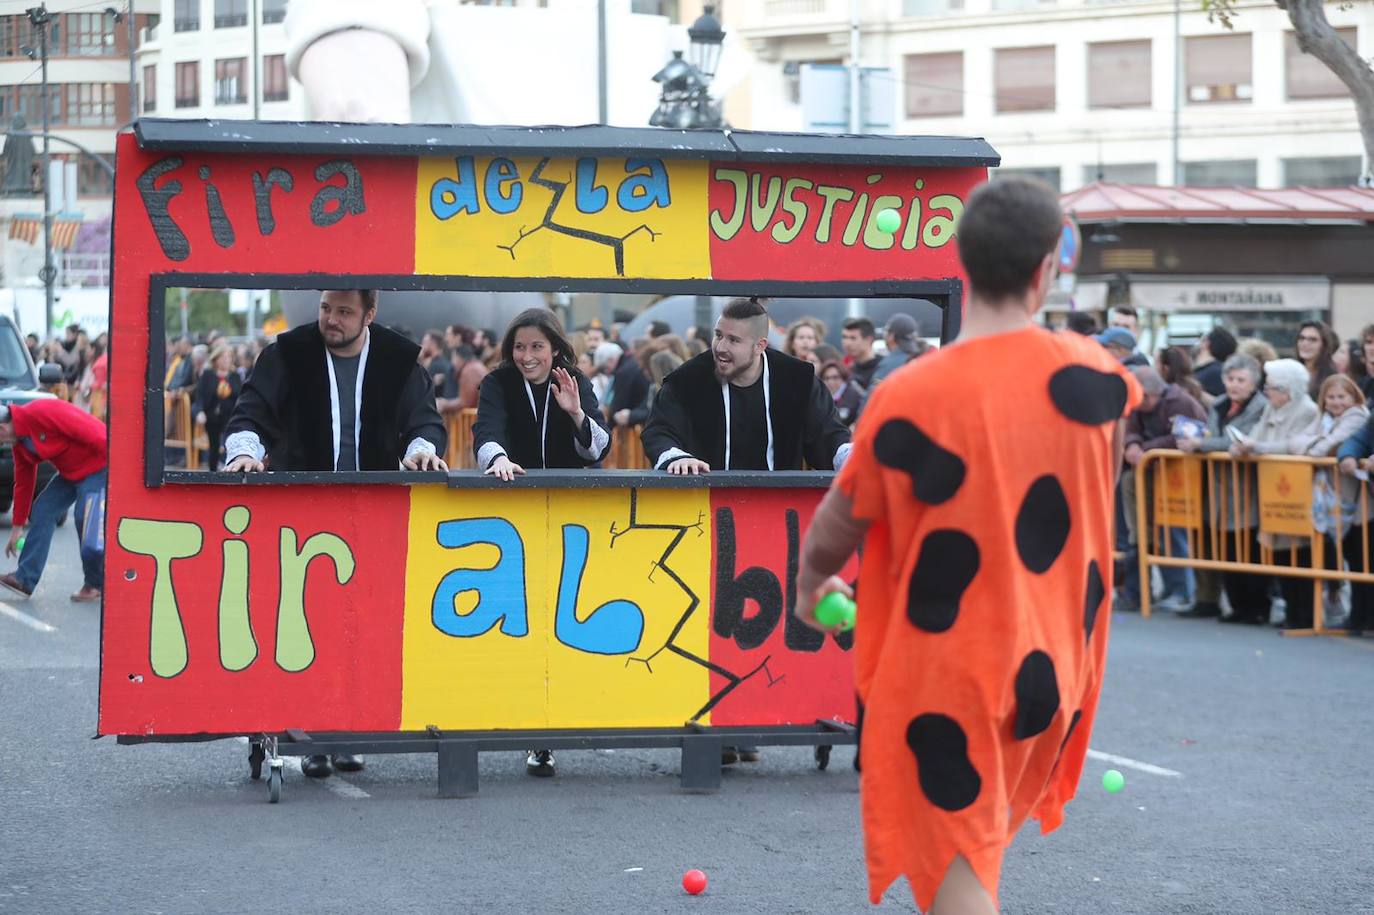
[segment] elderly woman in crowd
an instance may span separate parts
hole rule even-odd
[[[1206,434],[1200,438],[1182,438],[1178,443],[1180,450],[1191,453],[1227,452],[1233,443],[1228,428],[1247,436],[1252,436],[1268,401],[1259,391],[1261,369],[1259,363],[1249,355],[1237,352],[1230,356],[1221,367],[1225,396],[1216,398],[1208,413]],[[1270,577],[1248,573],[1226,572],[1219,576],[1232,610],[1231,616],[1220,617],[1219,595],[1209,588],[1206,575],[1198,574],[1198,596],[1193,608],[1182,615],[1200,617],[1219,616],[1222,622],[1268,622]],[[1229,561],[1258,556],[1258,545],[1253,526],[1255,515],[1250,515],[1249,524],[1243,524],[1236,505],[1239,485],[1228,464],[1221,463],[1206,477],[1211,488],[1207,498],[1220,507],[1220,520],[1225,532],[1225,559]]]
[[[1233,446],[1233,454],[1289,454],[1316,457],[1331,457],[1340,446],[1367,423],[1369,415],[1363,395],[1351,379],[1335,373],[1326,378],[1319,391],[1319,406],[1307,401],[1302,412],[1309,416],[1308,421],[1296,429],[1289,427],[1287,435],[1272,434]],[[1305,579],[1282,577],[1280,583],[1287,607],[1285,629],[1307,629],[1313,626],[1313,584]],[[1275,558],[1279,563],[1310,567],[1313,562],[1311,547],[1306,538],[1275,538]],[[1265,367],[1268,377],[1266,392],[1273,406],[1274,395],[1271,389],[1280,378],[1290,398],[1281,408],[1303,403],[1304,399],[1291,395],[1300,380],[1289,366],[1284,366],[1278,373],[1273,367],[1292,360],[1280,360]],[[1319,528],[1335,535],[1327,538],[1323,564],[1332,570],[1336,567],[1336,540],[1344,535],[1340,522],[1326,517],[1326,509],[1315,520]],[[1328,474],[1318,471],[1314,486],[1331,488],[1344,501],[1349,502],[1355,488],[1345,483],[1332,488]]]

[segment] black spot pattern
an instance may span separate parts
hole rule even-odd
[[[1017,739],[1024,739],[1043,733],[1049,726],[1060,705],[1060,695],[1053,661],[1047,653],[1034,649],[1023,659],[1015,680],[1016,712],[1012,735]]]
[[[942,714],[928,713],[914,718],[907,727],[906,740],[916,760],[919,783],[927,799],[937,807],[950,812],[960,811],[975,802],[981,790],[981,779],[969,758],[967,735],[955,720]]]
[[[1120,418],[1124,412],[1127,398],[1127,385],[1122,377],[1114,373],[1106,373],[1081,365],[1073,365],[1061,369],[1052,376],[1049,383],[1049,395],[1056,408],[1070,420],[1084,424],[1096,426]]]
[[[911,478],[914,498],[927,504],[938,505],[951,499],[962,485],[966,474],[965,464],[960,458],[934,442],[912,423],[903,419],[889,419],[879,430],[875,438],[874,449],[878,461],[885,466],[904,472]]]
[[[1071,522],[1069,505],[1062,487],[1051,473],[1037,479],[1030,487],[1019,509],[1015,525],[1015,539],[1018,552],[1024,564],[1031,572],[1039,574],[1048,570],[1060,554],[1070,534]]]
[[[1072,737],[1076,728],[1078,725],[1082,716],[1082,709],[1074,711],[1069,726],[1061,743],[1060,751],[1061,757],[1065,748]]]
[[[1097,617],[1105,596],[1105,586],[1097,560],[1091,560],[1088,565],[1084,614],[1085,641],[1090,640],[1093,633]]]
[[[956,621],[962,596],[973,580],[980,568],[980,554],[976,543],[965,533],[955,530],[933,530],[922,542],[916,564],[908,584],[907,611],[909,620],[918,628],[926,632],[939,633],[948,630]]]

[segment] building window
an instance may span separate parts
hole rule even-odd
[[[28,84],[17,87],[17,113],[23,115],[27,124],[32,128],[41,127],[43,116],[41,86]],[[51,124],[61,123],[61,95],[57,84],[48,86],[48,111]]]
[[[117,105],[115,85],[108,83],[70,83],[62,85],[65,92],[65,118],[64,123],[75,126],[115,126]]]
[[[156,65],[148,65],[143,67],[143,100],[142,111],[147,112],[156,111]]]
[[[247,63],[246,58],[218,59],[215,65],[215,105],[241,104],[247,102],[247,81],[246,77]]]
[[[1284,182],[1287,186],[1326,187],[1341,187],[1357,185],[1361,174],[1361,157],[1357,156],[1329,157],[1283,159]]]
[[[265,24],[271,24],[283,22],[285,18],[287,0],[262,0],[262,22]]]
[[[1115,108],[1149,107],[1152,101],[1151,84],[1151,40],[1133,40],[1095,43],[1088,45],[1088,105],[1092,109]]]
[[[1257,186],[1257,162],[1253,160],[1220,160],[1214,161],[1183,163],[1183,184],[1189,186],[1212,187],[1227,187],[1232,186],[1253,187]]]
[[[903,16],[908,17],[922,17],[940,15],[964,10],[964,0],[903,0]]]
[[[991,181],[1013,177],[1029,178],[1044,182],[1057,192],[1061,186],[1061,172],[1059,167],[1044,167],[1004,168],[1000,167],[989,170]]]
[[[1251,36],[1247,34],[1190,37],[1186,39],[1187,100],[1191,103],[1204,104],[1218,102],[1248,101],[1253,97]]]
[[[1100,181],[1123,184],[1134,184],[1155,185],[1158,181],[1158,168],[1156,163],[1134,163],[1132,164],[1104,164],[1088,165],[1083,167],[1083,183],[1087,184]]]
[[[115,54],[115,40],[113,30],[113,17],[100,13],[66,14],[67,41],[66,52],[68,56],[106,56]]]
[[[655,15],[667,17],[670,22],[678,22],[680,18],[679,0],[631,0],[631,12],[637,14]]]
[[[995,77],[996,109],[998,113],[1029,111],[1052,111],[1055,107],[1055,48],[1050,46],[995,49]]]
[[[963,51],[909,55],[904,58],[905,71],[904,78],[906,94],[906,117],[911,118],[942,116],[963,116]]]
[[[180,108],[198,107],[200,103],[199,98],[199,61],[194,61],[176,63],[176,70],[175,107]]]
[[[1302,52],[1298,45],[1295,32],[1290,31],[1285,34],[1285,65],[1287,96],[1289,100],[1332,98],[1344,98],[1350,96],[1350,91],[1329,68],[1314,56]],[[1355,27],[1337,29],[1339,37],[1352,48],[1356,48],[1357,34]]]
[[[289,87],[287,71],[284,55],[267,55],[262,59],[263,101],[267,102],[286,101],[289,96]]]
[[[214,22],[215,28],[225,28],[238,27],[247,25],[247,0],[215,0],[215,7]]]
[[[18,48],[20,42],[19,38],[21,25],[21,16],[0,16],[0,58],[17,56],[21,53]]]
[[[179,32],[199,30],[200,26],[200,0],[175,0],[174,11],[174,31]]]
[[[107,197],[112,196],[114,189],[113,176],[103,167],[88,156],[79,156],[78,175],[78,196],[96,196]]]

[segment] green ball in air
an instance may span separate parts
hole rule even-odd
[[[823,625],[829,627],[839,626],[844,632],[853,628],[855,617],[855,602],[840,592],[831,592],[821,599],[816,606],[816,618]]]
[[[875,222],[876,228],[880,231],[889,234],[895,233],[901,227],[901,217],[897,210],[889,208],[878,211]]]
[[[1118,793],[1124,788],[1125,782],[1124,776],[1120,771],[1113,769],[1109,769],[1103,774],[1102,783],[1105,790],[1109,793]]]

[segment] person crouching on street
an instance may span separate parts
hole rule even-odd
[[[101,533],[107,473],[107,436],[105,423],[70,403],[54,398],[0,407],[0,444],[12,445],[14,466],[12,531],[5,550],[7,556],[20,555],[16,571],[0,575],[0,584],[25,597],[31,596],[43,574],[58,519],[74,504],[84,578],[83,586],[70,597],[75,602],[94,602],[100,600],[104,568],[103,537]],[[39,495],[34,499],[38,463],[48,460],[58,471]],[[86,525],[96,525],[89,533]]]

